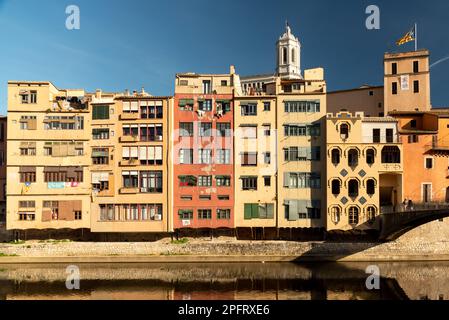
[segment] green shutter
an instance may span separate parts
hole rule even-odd
[[[251,208],[252,205],[250,204],[244,204],[244,219],[246,220],[250,220],[252,219]]]
[[[267,219],[273,219],[274,217],[274,205],[272,204],[267,204]]]
[[[258,219],[259,217],[259,205],[257,204],[252,204],[251,207],[251,214],[252,218]]]

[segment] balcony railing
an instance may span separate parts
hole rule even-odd
[[[404,212],[421,211],[444,210],[449,209],[449,202],[429,202],[425,203],[423,202],[421,203],[409,203],[405,204],[401,203],[395,206],[381,206],[381,213],[384,214],[400,213]]]
[[[127,136],[121,136],[120,138],[120,142],[128,142],[126,143],[133,142],[139,142],[139,136],[131,136],[125,135]]]
[[[397,134],[392,136],[388,135],[375,136],[371,135],[367,136],[363,136],[363,141],[364,143],[377,144],[389,144],[393,143],[394,144],[398,143],[402,143],[401,137]]]
[[[120,189],[120,194],[135,194],[139,193],[139,189],[138,187],[132,188],[134,187],[123,187],[121,188]]]
[[[140,116],[139,112],[129,113],[130,112],[125,112],[121,114],[120,115],[120,120],[137,120],[141,117]]]
[[[121,160],[120,162],[120,166],[129,166],[127,167],[133,166],[137,166],[141,163],[140,162],[138,159],[132,158],[134,159],[125,160]]]

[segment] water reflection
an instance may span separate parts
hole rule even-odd
[[[212,264],[79,264],[81,275],[81,289],[74,291],[67,290],[65,284],[66,276],[65,265],[0,265],[0,299],[130,299],[187,300],[192,299],[235,300],[259,300],[377,300],[400,299],[444,299],[449,296],[449,263],[377,263],[381,271],[381,289],[370,291],[365,286],[366,277],[365,270],[370,263],[327,263],[307,264],[279,263],[253,264],[249,263],[229,264]]]

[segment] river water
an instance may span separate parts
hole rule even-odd
[[[284,263],[176,264],[82,264],[78,265],[80,277],[80,290],[70,290],[66,289],[67,265],[0,265],[0,299],[6,300],[29,299],[41,300],[58,299],[78,299],[109,300],[113,299],[162,300],[310,300],[388,300],[405,299],[420,300],[425,299],[440,300],[449,298],[449,262],[411,263],[322,263],[306,264]],[[364,272],[369,265],[377,265],[381,274],[379,290],[367,290],[366,280],[369,275]]]

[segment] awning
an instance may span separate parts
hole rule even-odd
[[[92,157],[108,157],[108,152],[106,151],[92,151]]]
[[[28,166],[21,166],[23,167],[19,167],[19,173],[29,173],[34,172],[35,174],[36,170],[36,167]]]

